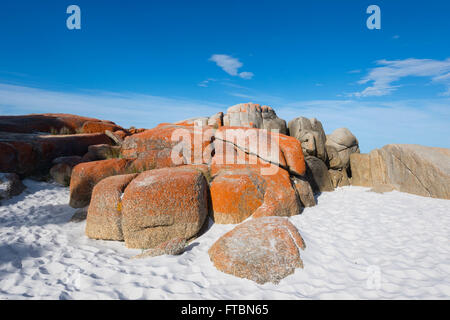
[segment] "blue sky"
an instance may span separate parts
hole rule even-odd
[[[195,116],[207,116],[226,109],[233,104],[250,101],[274,107],[278,115],[288,121],[298,116],[317,117],[328,133],[339,127],[347,127],[358,137],[362,151],[366,152],[389,143],[413,143],[450,148],[450,3],[446,1],[350,1],[346,0],[286,1],[195,1],[175,1],[51,0],[41,1],[5,0],[0,4],[0,114],[18,114],[48,112],[66,112],[112,120],[124,126],[152,127],[161,122],[172,122]],[[76,3],[81,9],[81,30],[68,30],[66,26],[66,7]],[[366,26],[367,6],[377,4],[381,10],[381,30],[369,30]]]

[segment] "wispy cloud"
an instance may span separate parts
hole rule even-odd
[[[246,71],[238,73],[238,69],[242,67],[243,65],[239,60],[228,55],[222,54],[215,54],[211,56],[209,60],[214,62],[227,73],[232,76],[237,76],[244,79],[250,79],[255,75],[251,72]]]
[[[378,67],[372,69],[367,76],[360,80],[358,83],[363,84],[371,83],[371,86],[367,87],[361,92],[355,92],[350,95],[358,97],[379,96],[384,96],[389,94],[396,90],[401,85],[394,85],[395,82],[407,77],[426,77],[431,78],[432,82],[443,84],[446,88],[447,91],[442,94],[447,94],[450,89],[450,57],[445,60],[419,59],[409,58],[411,59],[388,61],[390,60],[381,60],[377,61]]]
[[[209,78],[209,79],[202,81],[198,84],[198,86],[203,87],[208,87],[211,81],[212,82],[216,82],[217,80],[218,79]]]
[[[321,121],[326,132],[330,133],[338,127],[347,127],[357,136],[363,153],[390,143],[413,143],[425,145],[450,148],[450,129],[448,125],[450,121],[450,98],[424,99],[380,102],[352,99],[318,100],[293,101],[283,97],[260,95],[256,92],[228,93],[235,98],[224,103],[215,103],[176,97],[171,98],[128,92],[104,92],[100,91],[62,92],[0,83],[0,114],[21,114],[50,112],[55,113],[69,113],[111,120],[125,127],[132,126],[150,128],[162,122],[174,122],[196,116],[208,116],[220,111],[226,111],[229,106],[235,103],[251,101],[272,106],[279,117],[289,121],[299,116],[316,117]]]

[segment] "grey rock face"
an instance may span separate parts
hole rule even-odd
[[[233,126],[266,129],[278,129],[280,133],[285,134],[287,133],[286,123],[285,120],[279,118],[271,107],[267,106],[260,106],[259,104],[249,103],[243,103],[229,107],[222,121],[224,126]]]
[[[419,145],[401,144],[391,144],[378,149],[373,150],[367,155],[358,156],[356,155],[351,155],[352,184],[361,186],[374,187],[381,185],[391,186],[399,191],[424,196],[436,198],[450,199],[450,149],[429,147]]]
[[[306,178],[309,182],[312,188],[315,193],[322,192],[326,192],[333,191],[334,189],[328,169],[325,163],[320,159],[316,157],[310,156],[305,156],[306,172]]]
[[[305,156],[307,155],[314,156],[320,159],[325,162],[327,161],[327,156],[325,144],[326,142],[326,136],[322,126],[321,122],[314,118],[310,119],[303,117],[299,117],[290,121],[288,126],[289,128],[289,134],[294,137],[302,143],[302,149]]]
[[[329,160],[329,167],[332,169],[347,169],[350,164],[350,155],[353,153],[360,153],[358,141],[354,135],[346,128],[338,128],[334,132],[327,136],[326,144],[326,148]]]

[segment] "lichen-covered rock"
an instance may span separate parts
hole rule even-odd
[[[329,167],[332,169],[347,169],[350,164],[350,155],[353,153],[360,153],[358,141],[354,135],[346,128],[338,128],[334,132],[327,136],[326,145],[327,154],[329,159]]]
[[[70,206],[77,208],[88,206],[91,198],[92,191],[96,184],[105,178],[111,176],[130,173],[130,167],[131,161],[127,159],[108,159],[110,160],[105,160],[81,163],[74,167],[72,170],[70,185]]]
[[[248,168],[242,168],[244,169],[226,170],[221,171],[219,175],[215,177],[211,184],[210,190],[212,202],[213,216],[215,223],[224,224],[233,224],[240,223],[253,214],[256,209],[261,206],[264,200],[265,188],[265,180]]]
[[[130,248],[153,248],[173,238],[189,239],[197,234],[205,221],[208,211],[208,205],[207,182],[204,175],[200,170],[188,166],[182,167],[157,169],[143,172],[130,183],[125,190],[122,200],[122,229],[126,245]]]
[[[118,130],[122,130],[123,128],[110,121],[86,121],[83,125],[81,129],[81,132],[86,133],[105,133],[106,130],[111,131],[113,132]]]
[[[286,218],[274,217],[263,217],[265,218],[252,219],[239,225],[216,241],[208,251],[209,256],[215,267],[221,271],[238,277],[245,278],[261,284],[268,282],[277,283],[282,279],[294,272],[296,268],[303,268],[303,263],[300,256],[300,251],[305,248],[304,242],[297,229]]]
[[[301,144],[298,140],[292,137],[260,129],[236,127],[221,127],[214,134],[216,140],[231,144],[235,148],[254,156],[266,162],[270,162],[283,168],[296,175],[304,175],[306,169]],[[227,159],[225,154],[221,162],[226,163]],[[226,150],[226,148],[221,148]]]
[[[210,146],[213,135],[213,129],[208,126],[198,128],[192,125],[159,124],[157,127],[126,137],[122,145],[122,155],[126,158],[136,158],[141,167],[145,167],[149,169],[172,167],[188,164],[196,164],[209,163],[211,159],[212,146]]]
[[[90,134],[56,135],[51,135],[11,133],[0,132],[0,172],[13,172],[18,174],[22,177],[31,176],[47,175],[49,170],[53,165],[54,158],[69,156],[82,156],[88,151],[88,147],[93,144],[107,144],[111,142],[109,138],[104,134],[100,133]]]
[[[107,125],[116,125],[112,122],[108,121],[103,121],[98,119],[69,114],[53,113],[48,113],[46,114],[36,114],[12,116],[0,116],[0,125],[1,131],[19,133],[33,133],[37,132],[41,133],[64,134],[74,134],[82,131],[83,125],[88,122],[92,124],[100,123]],[[92,131],[96,133],[101,131]]]
[[[108,177],[96,184],[93,190],[88,212],[85,233],[90,238],[108,240],[124,240],[122,229],[122,198],[125,189],[128,185],[138,174],[127,174]]]
[[[264,129],[277,129],[282,134],[286,134],[287,130],[285,120],[278,118],[274,110],[268,106],[260,106],[259,104],[249,103],[242,103],[229,107],[223,118],[223,122],[224,126],[257,128]]]

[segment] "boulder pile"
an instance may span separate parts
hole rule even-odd
[[[63,114],[51,114],[5,117],[0,117],[0,171],[8,174],[0,174],[0,198],[7,198],[24,190],[19,178],[49,176],[61,185],[70,185],[70,206],[80,209],[72,221],[86,220],[86,235],[93,239],[124,241],[127,247],[148,250],[135,258],[150,257],[163,254],[180,254],[188,243],[204,231],[210,219],[219,224],[239,224],[216,241],[209,251],[211,262],[221,271],[262,284],[268,282],[276,283],[304,265],[299,254],[306,247],[303,239],[289,218],[316,204],[316,196],[350,184],[372,188],[376,193],[397,190],[425,196],[450,199],[450,153],[448,149],[432,148],[413,145],[389,145],[366,154],[360,154],[358,139],[347,129],[342,127],[326,135],[321,122],[314,118],[297,117],[286,124],[271,107],[250,103],[233,105],[225,113],[219,112],[209,117],[197,117],[173,123],[163,123],[151,129],[125,129],[109,121]]]

